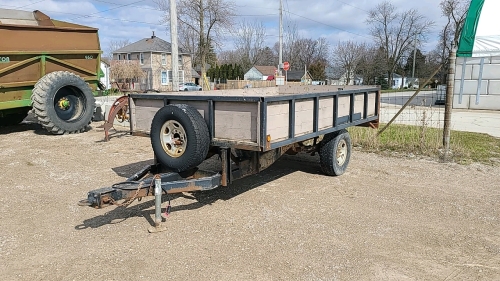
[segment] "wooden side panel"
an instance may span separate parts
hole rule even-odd
[[[320,98],[319,103],[319,112],[318,129],[320,130],[332,127],[333,126],[334,110],[334,99],[333,97],[329,97],[327,98]]]
[[[164,106],[163,100],[134,99],[133,107],[131,106],[132,113],[133,117],[132,124],[132,132],[145,132],[150,133],[151,122],[154,116],[159,109]]]
[[[258,103],[238,102],[215,102],[215,137],[221,139],[227,139],[239,141],[246,141],[257,142],[258,132],[257,119],[258,121]]]
[[[206,101],[188,101],[174,100],[170,100],[169,104],[184,104],[188,105],[197,109],[198,111],[204,118],[207,122],[208,125],[209,115],[208,102]]]
[[[289,102],[285,101],[286,102],[277,102],[269,103],[267,109],[267,132],[271,137],[271,142],[276,142],[282,140],[287,139],[289,135]]]
[[[296,101],[295,106],[295,136],[299,136],[304,135],[308,133],[313,133],[314,105],[314,100],[310,99],[304,100]]]
[[[368,112],[368,117],[371,117],[376,115],[375,108],[376,110],[376,102],[377,104],[376,97],[376,93],[369,93],[368,96],[368,109],[367,114]]]
[[[356,94],[354,98],[355,102],[354,103],[354,114],[361,114],[360,118],[362,118],[362,116],[364,108],[364,94]]]
[[[338,117],[342,117],[349,116],[350,110],[350,97],[348,96],[339,96],[338,100],[339,104],[338,109]]]

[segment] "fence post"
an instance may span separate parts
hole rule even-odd
[[[449,66],[447,80],[447,84],[445,104],[445,111],[443,133],[443,147],[444,149],[443,160],[448,161],[450,160],[451,153],[450,148],[451,123],[451,118],[453,102],[454,84],[455,77],[456,55],[456,49],[453,43],[450,53],[449,58]]]

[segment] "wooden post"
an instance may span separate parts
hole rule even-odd
[[[454,83],[455,77],[456,55],[456,49],[453,43],[450,53],[449,58],[449,66],[447,80],[447,84],[445,104],[445,109],[444,124],[443,135],[444,159],[442,160],[448,161],[450,157],[451,153],[450,148],[451,122],[451,118],[453,102]]]

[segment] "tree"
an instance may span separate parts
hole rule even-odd
[[[264,48],[265,34],[266,36],[265,29],[266,30],[262,22],[253,22],[241,21],[234,34],[235,38],[235,47],[238,51],[240,55],[240,63],[245,69],[249,69],[260,61],[260,57],[262,54],[260,51]]]
[[[208,56],[212,44],[217,45],[222,38],[225,32],[232,29],[233,23],[235,3],[225,0],[177,0],[177,14],[179,38],[185,38],[192,46],[196,59],[195,64],[200,62],[202,78],[206,73],[207,54]],[[160,9],[165,12],[164,18],[167,25],[170,21],[170,9],[169,0],[155,0],[155,2]]]
[[[358,43],[351,41],[346,41],[344,42],[339,42],[333,50],[333,54],[332,58],[333,62],[336,66],[341,67],[345,71],[346,79],[346,85],[350,85],[351,79],[357,71],[358,66],[360,61],[365,53],[366,47],[365,43]]]
[[[392,81],[393,74],[400,63],[401,58],[406,54],[416,39],[424,40],[434,23],[426,19],[423,15],[419,14],[417,10],[413,9],[401,12],[396,11],[396,7],[387,0],[369,11],[367,23],[371,25],[370,31],[377,45],[381,47],[384,51],[384,60],[386,64],[387,72],[389,81]]]
[[[323,81],[326,79],[326,75],[325,71],[327,63],[325,59],[322,59],[315,61],[310,64],[308,70],[309,74],[311,75],[313,80],[319,81]]]
[[[142,69],[140,65],[138,60],[110,60],[110,78],[120,83],[128,83],[123,85],[128,85],[140,79],[141,78],[145,77],[146,73]],[[126,88],[129,86],[121,86]]]
[[[362,55],[359,61],[358,66],[355,72],[363,77],[363,84],[368,85],[380,85],[385,82],[385,79],[380,79],[380,77],[384,78],[387,73],[386,64],[384,61],[385,53],[384,49],[379,47],[369,47],[367,46]]]
[[[440,35],[440,40],[436,51],[439,55],[437,58],[440,63],[445,63],[440,72],[436,75],[442,84],[446,82],[446,75],[448,72],[448,65],[446,64],[452,45],[458,46],[458,42],[460,37],[470,4],[470,0],[441,0],[440,5],[442,15],[447,18],[447,22],[443,28]]]
[[[452,42],[456,46],[458,45],[458,41],[460,37],[470,3],[470,0],[442,0],[440,3],[441,10],[443,15],[447,18],[447,23],[444,27],[442,32],[440,36],[443,49],[449,52]]]
[[[424,76],[423,77],[426,61],[426,56],[422,53],[420,49],[417,49],[415,53],[415,70],[413,79],[414,78],[428,78]],[[404,67],[404,70],[408,75],[413,74],[413,65],[414,57],[412,53],[408,58]]]
[[[103,54],[103,57],[107,58],[111,60],[113,57],[113,52],[126,46],[130,44],[129,39],[122,39],[120,40],[110,40],[107,50],[108,51]]]

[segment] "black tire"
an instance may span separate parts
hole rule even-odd
[[[188,91],[188,88],[185,88],[184,91]]]
[[[323,139],[320,144],[320,163],[322,170],[326,175],[333,176],[338,176],[343,174],[346,170],[349,163],[351,152],[351,141],[350,136],[347,130],[344,129],[339,131],[325,135]]]
[[[82,78],[75,74],[65,71],[59,71],[50,73],[42,77],[36,84],[31,97],[34,115],[45,129],[54,134],[78,133],[87,130],[93,116],[95,105],[95,100],[91,88]]]
[[[188,170],[195,167],[204,161],[208,153],[210,145],[210,137],[207,125],[204,119],[196,109],[190,106],[183,104],[177,105],[168,105],[160,109],[155,115],[152,121],[150,135],[152,147],[158,162],[170,169],[176,172],[180,172]]]
[[[8,114],[2,117],[0,117],[0,126],[13,126],[17,125],[23,121],[27,116],[29,111],[29,107],[27,110],[23,110],[19,112]]]

